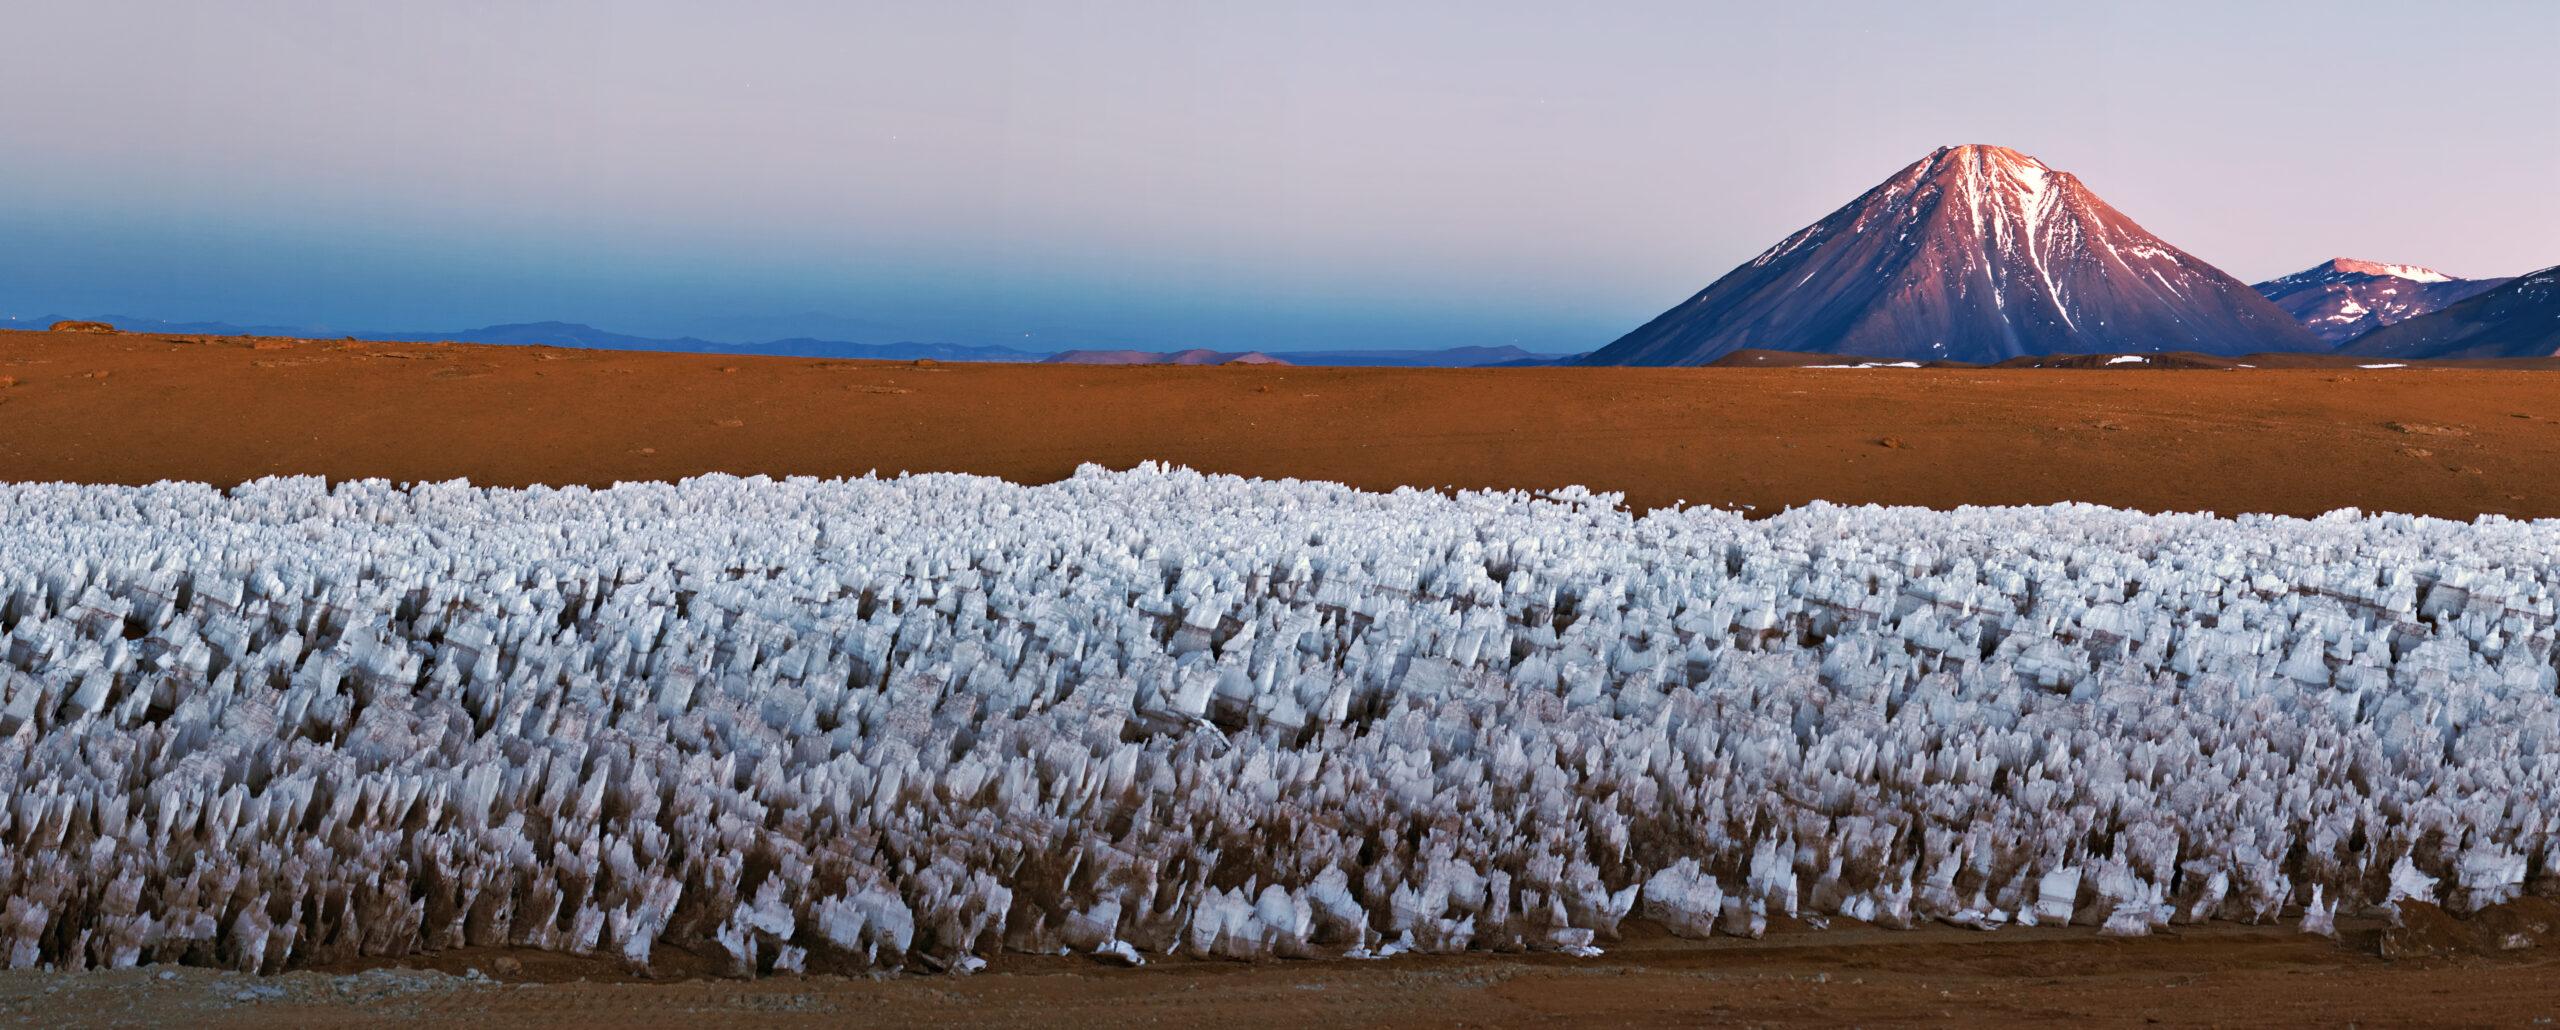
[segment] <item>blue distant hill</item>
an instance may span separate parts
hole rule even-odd
[[[619,334],[576,323],[546,322],[484,327],[453,334],[379,334],[371,338],[413,342],[451,341],[503,345],[538,345],[592,349],[860,359],[909,360],[924,358],[951,361],[1026,362],[1041,360],[1047,354],[999,346],[971,346],[947,343],[903,342],[876,344],[797,338],[746,344],[728,344],[694,338],[661,339]]]
[[[1463,347],[1424,351],[1402,350],[1272,351],[1264,352],[1295,366],[1456,367],[1510,366],[1565,364],[1576,355],[1541,355],[1506,345],[1497,347]]]
[[[349,331],[309,326],[236,325],[218,322],[181,322],[117,315],[91,317],[126,331],[198,335],[246,335],[395,342],[461,342],[503,345],[533,345],[589,349],[854,359],[1007,362],[1039,362],[1058,352],[944,343],[902,342],[875,344],[796,338],[744,344],[722,343],[690,337],[664,339],[621,334],[577,323],[549,322],[498,325],[446,333],[418,332]],[[1462,367],[1548,365],[1569,363],[1574,355],[1540,355],[1511,346],[1413,350],[1389,349],[1269,352],[1272,356],[1295,366]],[[0,319],[0,328],[41,329],[70,315],[29,319]]]
[[[250,335],[399,342],[460,342],[501,345],[531,345],[589,349],[862,359],[1032,362],[1048,354],[1002,347],[910,342],[871,344],[810,339],[789,339],[747,344],[728,344],[694,338],[660,339],[616,333],[581,324],[554,322],[497,325],[453,332],[344,331],[320,327],[243,326],[217,322],[181,322],[113,315],[96,317],[125,331],[201,335]],[[11,328],[43,328],[56,319],[8,320]]]

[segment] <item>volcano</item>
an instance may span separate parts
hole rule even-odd
[[[1743,349],[1810,351],[1894,360],[1990,362],[2039,354],[2189,351],[2228,355],[2262,352],[2327,352],[2329,347],[2248,285],[2150,234],[2090,191],[2074,176],[2006,147],[1972,145],[1938,149],[1816,223],[1791,235],[1681,304],[1582,360],[1585,365],[1699,365]]]
[[[2507,278],[2473,280],[2450,276],[2429,268],[2337,258],[2304,271],[2252,286],[2331,346],[2340,346],[2371,331],[2435,311],[2508,282]]]
[[[2370,332],[2340,349],[2343,354],[2399,359],[2450,359],[2538,357],[2560,355],[2560,265],[2514,278],[2497,287],[2430,313]]]

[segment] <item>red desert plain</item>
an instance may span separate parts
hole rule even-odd
[[[1438,369],[912,363],[488,346],[125,334],[0,332],[0,479],[108,483],[190,480],[226,485],[272,474],[554,486],[673,479],[706,474],[837,477],[961,471],[1035,484],[1065,478],[1086,461],[1121,469],[1147,459],[1240,476],[1331,480],[1374,491],[1402,486],[1619,491],[1636,508],[1705,504],[1770,512],[1811,501],[1944,507],[2086,502],[2151,511],[2265,512],[2308,517],[2344,507],[2454,518],[2560,516],[2560,371],[2445,367],[2236,369],[1576,368]]]
[[[830,477],[964,471],[1031,483],[1152,460],[1234,475],[1332,480],[1363,488],[1587,488],[1625,493],[1629,505],[1708,504],[1770,512],[1813,501],[1942,507],[2079,501],[2142,509],[2315,515],[2345,506],[2450,517],[2560,517],[2560,371],[2349,367],[2223,370],[1652,368],[1413,369],[945,364],[139,334],[4,333],[0,346],[0,478],[21,481],[234,483],[272,474],[511,485],[663,480],[706,474]],[[2400,926],[2341,911],[2335,940],[2273,926],[2199,925],[2138,939],[2101,938],[2089,927],[1973,931],[1931,924],[1910,932],[1779,920],[1764,940],[1678,940],[1639,920],[1594,959],[1546,954],[1243,963],[1168,960],[1124,970],[1081,958],[1003,955],[977,977],[721,979],[716,963],[669,949],[646,970],[548,954],[460,950],[262,978],[194,969],[0,975],[0,1011],[29,1025],[982,1025],[1494,1026],[1922,1024],[2481,1025],[2530,1022],[2560,1013],[2560,910],[2529,897],[2461,921],[2414,903]]]

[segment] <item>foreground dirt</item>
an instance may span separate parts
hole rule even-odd
[[[1160,963],[1139,969],[1106,969],[1084,959],[1010,957],[977,977],[711,979],[647,982],[553,958],[521,977],[480,973],[508,955],[460,952],[348,976],[299,971],[271,977],[159,968],[83,974],[0,973],[0,1018],[26,1026],[462,1026],[485,1027],[1036,1026],[1433,1027],[1774,1025],[1779,1026],[2040,1026],[2044,1025],[2393,1026],[2535,1025],[2560,1012],[2560,963],[2537,950],[2491,956],[2378,959],[2379,927],[2352,929],[2335,942],[2274,927],[2206,926],[2172,938],[2108,939],[2080,930],[1839,929],[1760,941],[1628,939],[1595,960],[1537,956],[1401,957],[1380,962]]]
[[[2164,371],[1870,369],[1330,369],[1235,366],[937,365],[424,344],[0,331],[0,456],[0,479],[141,483],[166,478],[228,484],[275,473],[523,485],[671,479],[708,472],[832,476],[959,470],[1036,483],[1067,477],[1081,461],[1123,467],[1150,459],[1241,475],[1331,479],[1370,489],[1416,486],[1547,488],[1579,483],[1649,508],[1681,501],[1774,510],[1818,499],[1937,506],[2085,501],[2150,510],[2262,511],[2307,516],[2346,506],[2446,516],[2560,516],[2560,372],[2462,369]]]

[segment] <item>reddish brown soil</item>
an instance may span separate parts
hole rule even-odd
[[[1618,489],[1642,507],[1686,501],[1775,509],[1818,499],[1939,506],[2089,501],[2139,508],[2311,514],[2346,506],[2442,515],[2560,516],[2560,372],[2468,369],[2166,371],[1681,369],[1436,369],[909,364],[433,345],[0,331],[0,479],[138,483],[167,478],[228,484],[268,474],[593,484],[694,475],[965,471],[1041,483],[1091,460],[1119,468],[1148,458],[1243,475],[1331,479],[1378,490],[1401,485]],[[1638,931],[1597,960],[1512,955],[1247,965],[1175,962],[1117,971],[1080,959],[1007,956],[977,978],[632,981],[622,970],[558,957],[449,953],[411,961],[455,972],[513,959],[534,986],[396,982],[304,972],[260,980],[199,971],[0,975],[0,1019],[32,1025],[866,1025],[1608,1026],[1989,1024],[2482,1025],[2560,1016],[2560,965],[2543,945],[2501,951],[2487,929],[2440,920],[2389,933],[2365,920],[2337,943],[2276,928],[2215,926],[2131,941],[2069,930],[1846,930],[1698,944]]]
[[[782,977],[753,982],[691,977],[638,981],[609,966],[539,955],[495,984],[388,970],[353,976],[296,972],[262,979],[202,970],[0,974],[0,1017],[26,1025],[270,1027],[369,1025],[502,1027],[1035,1026],[1071,1030],[1139,1024],[1254,1027],[1799,1026],[2522,1026],[2560,1012],[2560,963],[2541,949],[2382,960],[2377,925],[2356,924],[2337,943],[2277,927],[2193,926],[2180,935],[2110,940],[2082,928],[1977,932],[1937,926],[1905,932],[1849,928],[1759,940],[1682,941],[1637,930],[1597,959],[1532,956],[1402,957],[1381,962],[1162,962],[1139,969],[1103,968],[1086,959],[1007,956],[977,977],[917,976],[885,980]],[[408,963],[449,973],[495,967],[498,954],[457,950]]]
[[[2560,516],[2560,372],[2462,369],[2165,371],[1878,369],[1459,369],[913,364],[421,344],[0,332],[0,449],[0,479],[144,482],[170,477],[226,484],[270,474],[556,484],[678,478],[708,472],[828,475],[959,470],[1042,483],[1091,461],[1119,468],[1150,458],[1217,472],[1336,480],[1357,486],[1592,487],[1649,507],[1681,501],[1776,509],[1817,499],[1935,506],[2087,501],[2152,510],[2266,511],[2307,516],[2346,506],[2467,518],[2482,513]]]

